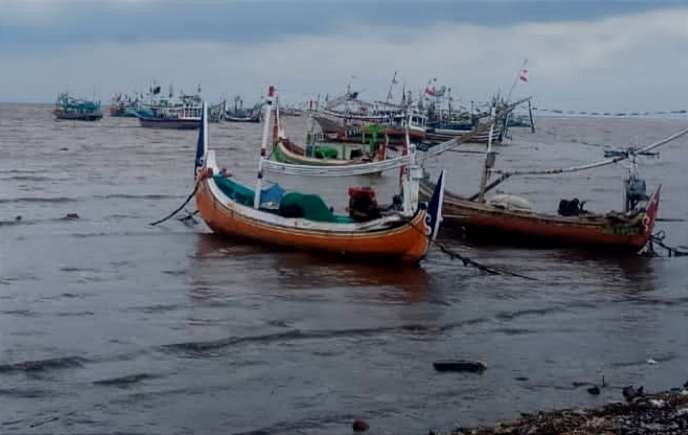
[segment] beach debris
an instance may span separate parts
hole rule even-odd
[[[479,361],[459,360],[446,360],[442,361],[437,361],[432,364],[436,371],[445,372],[447,371],[462,372],[481,373],[488,368],[485,364]]]
[[[599,408],[583,409],[566,409],[547,412],[542,411],[529,414],[522,414],[522,418],[509,422],[502,422],[489,427],[468,428],[458,428],[450,432],[451,435],[508,435],[524,434],[535,435],[556,434],[597,435],[604,434],[653,435],[682,434],[688,433],[688,395],[673,390],[659,393],[636,396],[635,400],[625,403],[611,403]],[[636,389],[631,387],[636,394],[641,388]]]
[[[363,420],[355,420],[352,425],[352,428],[354,432],[364,432],[368,430],[369,428],[369,424]]]
[[[596,385],[587,389],[587,392],[592,395],[599,395],[601,392],[600,387],[599,387]]]
[[[76,213],[69,213],[65,215],[63,219],[66,220],[76,220],[80,219],[80,216]]]
[[[644,394],[643,390],[644,388],[645,387],[641,386],[636,389],[632,385],[630,386],[623,387],[622,392],[624,398],[629,402],[633,401],[634,399],[638,397],[642,397]]]
[[[18,216],[15,216],[14,220],[17,221],[17,222],[22,220],[22,216],[20,215],[16,215]]]

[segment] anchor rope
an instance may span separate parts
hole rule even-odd
[[[195,184],[194,188],[190,195],[186,199],[179,207],[169,214],[163,218],[157,221],[150,223],[151,226],[155,226],[168,220],[175,216],[179,212],[190,202],[197,192],[200,185],[200,178]]]
[[[664,241],[666,237],[666,234],[664,230],[661,230],[651,235],[649,244],[648,249],[648,253],[652,255],[659,256],[654,249],[653,244],[656,244],[667,251],[667,256],[669,257],[688,256],[688,250],[684,250],[674,247],[667,245]]]
[[[451,250],[441,243],[433,241],[433,242],[440,250],[451,258],[462,262],[465,267],[473,267],[483,272],[485,272],[491,275],[507,275],[534,281],[538,279],[529,276],[505,270],[494,268],[480,263],[464,255],[460,254],[455,251]]]

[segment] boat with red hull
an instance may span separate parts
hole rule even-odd
[[[589,213],[576,216],[563,216],[534,212],[530,210],[505,207],[466,199],[447,191],[444,197],[443,226],[464,229],[468,238],[505,242],[516,242],[520,244],[563,247],[580,247],[633,252],[638,252],[645,246],[651,237],[659,206],[661,185],[647,202],[646,206],[637,208],[628,212],[611,212],[604,214]],[[426,197],[432,192],[433,184],[425,180],[420,183],[421,198]]]

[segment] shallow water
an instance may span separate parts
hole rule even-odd
[[[49,106],[0,104],[0,432],[281,433],[349,433],[353,418],[368,420],[372,433],[410,434],[490,422],[542,408],[597,405],[621,397],[618,388],[605,389],[600,397],[591,396],[573,382],[599,382],[603,374],[610,385],[644,384],[650,390],[676,386],[688,379],[685,367],[688,354],[688,259],[619,257],[580,251],[468,245],[450,238],[443,242],[485,264],[534,277],[535,281],[481,274],[433,250],[418,268],[345,261],[310,254],[239,243],[209,234],[201,225],[188,227],[175,219],[155,228],[147,225],[178,206],[191,190],[195,132],[143,130],[135,120],[108,118],[96,123],[53,122]],[[500,167],[556,167],[599,159],[606,145],[624,146],[651,142],[687,125],[688,120],[540,119],[536,135],[517,128],[512,144],[498,148]],[[590,210],[620,209],[623,168],[617,166],[561,178],[526,177],[509,181],[502,189],[527,197],[538,208],[554,212],[560,198],[587,198]],[[663,183],[660,217],[683,220],[688,214],[685,192],[688,142],[683,139],[662,149],[660,159],[643,159],[642,172],[651,188]],[[211,126],[211,147],[218,150],[218,159],[241,179],[254,179],[260,126],[230,123]],[[448,153],[430,167],[450,169],[449,188],[466,194],[475,192],[482,159],[476,154]],[[285,186],[320,191],[341,211],[347,186],[366,179],[309,182],[302,179],[280,179]],[[479,359],[489,367],[482,375],[434,372],[432,361],[448,358]],[[687,223],[661,222],[671,245],[688,245]],[[389,197],[396,183],[396,174],[372,179],[380,197]],[[287,128],[301,138],[304,119],[292,118]],[[69,213],[78,213],[78,220],[62,219]]]

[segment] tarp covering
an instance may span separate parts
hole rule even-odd
[[[310,194],[305,194],[294,192],[290,192],[283,196],[280,206],[280,214],[292,217],[302,217],[309,220],[324,222],[352,222],[348,217],[334,215],[324,202],[318,195]]]
[[[336,149],[332,147],[326,146],[316,146],[315,149],[315,157],[318,158],[335,159],[338,157],[338,153]]]
[[[309,220],[323,222],[349,223],[353,221],[347,216],[341,216],[335,215],[318,195],[293,192],[284,194],[284,190],[278,183],[262,190],[261,204],[279,205],[279,214],[286,217],[302,217]],[[220,174],[215,174],[213,178],[222,192],[236,202],[249,207],[253,207],[254,191],[235,181]]]
[[[212,177],[223,193],[238,203],[247,206],[253,206],[254,198],[254,191],[228,178],[221,174],[217,174]]]

